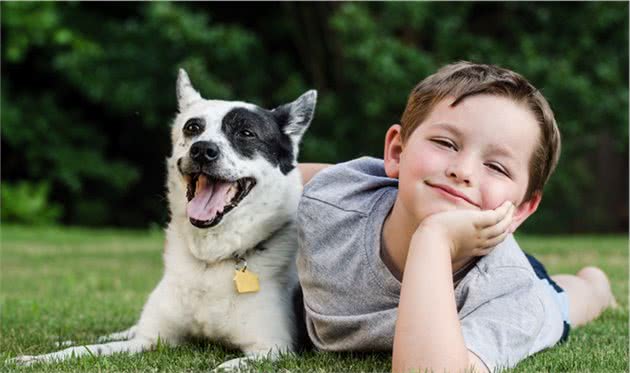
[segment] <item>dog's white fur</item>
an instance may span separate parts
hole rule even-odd
[[[167,160],[168,180],[168,196],[171,212],[171,220],[166,231],[166,243],[164,253],[164,276],[147,300],[137,324],[125,331],[102,337],[99,341],[124,339],[108,343],[73,347],[44,355],[19,357],[14,360],[24,364],[62,360],[72,356],[90,355],[107,355],[119,352],[135,353],[154,348],[158,340],[169,345],[177,345],[189,336],[203,337],[240,349],[246,357],[225,362],[219,368],[237,367],[245,359],[264,357],[275,358],[281,353],[292,351],[296,333],[291,302],[291,292],[297,283],[294,263],[297,241],[297,233],[294,220],[301,189],[301,180],[297,166],[285,175],[264,158],[243,159],[231,146],[221,132],[221,121],[225,114],[235,107],[256,108],[249,103],[204,100],[192,86],[185,71],[180,70],[177,87],[179,113],[174,122],[172,132],[173,155]],[[178,169],[177,162],[187,156],[192,142],[181,133],[186,120],[192,117],[204,118],[206,125],[205,131],[193,141],[211,140],[219,146],[222,155],[217,166],[228,178],[255,177],[257,184],[236,208],[226,214],[216,227],[201,229],[191,224],[187,215],[186,182]],[[232,258],[235,254],[246,258],[248,269],[259,275],[260,289],[257,293],[238,294],[233,281],[236,261]],[[310,120],[305,125],[298,125],[303,114],[298,107],[306,101],[314,108],[316,91],[309,91],[290,106],[292,121],[285,129],[292,141],[295,163],[299,142]],[[263,241],[265,251],[251,250]]]

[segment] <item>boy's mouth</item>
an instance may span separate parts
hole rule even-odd
[[[463,200],[469,204],[481,209],[481,206],[474,202],[469,198],[465,194],[458,191],[456,189],[444,184],[436,184],[425,181],[425,183],[429,186],[456,198]]]

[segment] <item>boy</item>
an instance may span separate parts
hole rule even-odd
[[[566,339],[570,324],[578,326],[594,318],[614,301],[606,275],[597,268],[587,267],[574,276],[561,275],[551,279],[537,260],[524,254],[510,234],[538,208],[543,188],[558,162],[561,138],[552,112],[543,95],[520,75],[498,67],[462,62],[446,66],[424,80],[411,93],[400,124],[391,126],[386,134],[384,160],[363,158],[324,169],[327,165],[309,164],[300,165],[305,183],[317,173],[305,187],[298,214],[300,246],[297,265],[303,291],[308,334],[317,348],[330,351],[358,351],[393,350],[392,371],[426,370],[445,371],[491,371],[514,366],[526,357]]]

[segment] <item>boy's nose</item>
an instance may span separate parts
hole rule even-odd
[[[448,178],[453,180],[457,183],[464,183],[470,185],[472,181],[473,175],[473,166],[469,162],[463,161],[451,164],[447,169],[446,172]]]

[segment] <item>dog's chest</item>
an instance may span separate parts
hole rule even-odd
[[[178,282],[178,297],[187,319],[191,334],[213,338],[220,338],[227,335],[230,328],[230,315],[234,313],[234,309],[239,300],[239,295],[235,288],[234,279],[235,270],[234,265],[226,265],[202,271],[188,274],[186,279],[180,278]]]

